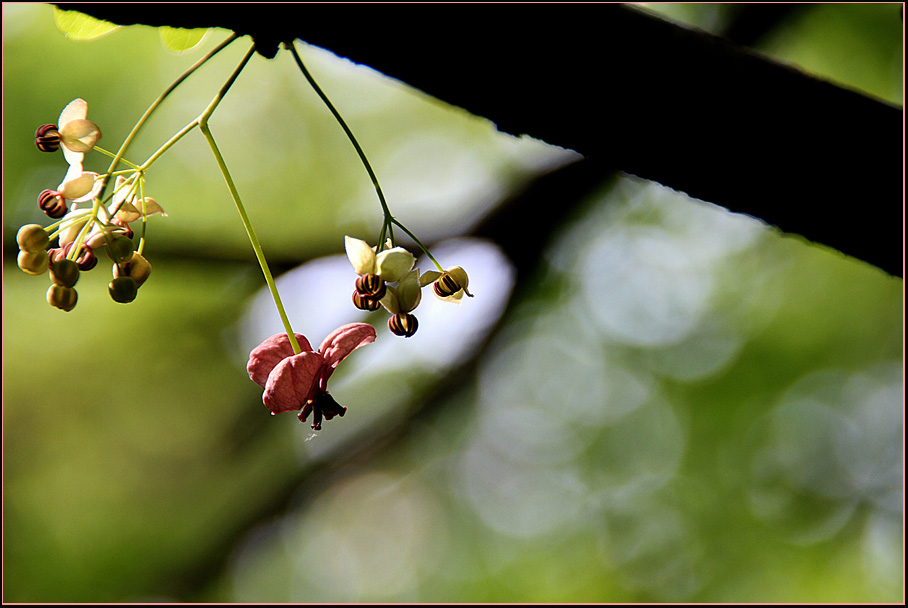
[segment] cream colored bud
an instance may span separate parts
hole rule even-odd
[[[143,212],[146,217],[155,214],[160,214],[165,217],[168,215],[156,200],[150,197],[146,197],[140,201],[134,204],[139,211]]]
[[[400,280],[412,269],[415,262],[415,257],[408,251],[400,247],[396,247],[391,249],[380,252],[375,257],[376,274],[387,282],[395,282]]]
[[[31,252],[23,250],[19,252],[17,259],[17,264],[22,271],[28,274],[35,276],[43,274],[48,269],[49,261],[48,253],[44,250],[36,252]]]
[[[36,253],[45,250],[49,243],[49,235],[43,227],[37,224],[28,224],[21,227],[17,234],[17,242],[21,250]]]
[[[355,271],[358,275],[371,274],[375,274],[375,261],[376,257],[374,252],[365,241],[351,237],[345,235],[345,248],[347,256]]]

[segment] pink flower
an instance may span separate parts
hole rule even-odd
[[[302,352],[298,354],[294,353],[287,334],[277,334],[267,339],[251,352],[247,368],[250,378],[264,388],[263,401],[273,414],[301,410],[298,416],[301,421],[305,421],[310,412],[314,412],[313,430],[320,430],[322,418],[329,421],[336,415],[343,416],[347,409],[339,405],[327,391],[327,382],[337,365],[354,350],[375,340],[376,334],[372,326],[365,323],[351,323],[338,328],[324,340],[317,351],[313,351],[307,339],[301,334],[295,334]]]

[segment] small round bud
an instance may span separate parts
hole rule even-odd
[[[20,251],[18,255],[17,261],[19,268],[28,274],[36,276],[42,274],[48,269],[49,257],[47,252],[43,250],[38,252]]]
[[[119,236],[112,239],[107,248],[108,255],[115,263],[124,263],[129,261],[132,257],[134,250],[134,244],[132,240],[124,236]]]
[[[41,125],[36,131],[35,136],[35,143],[39,150],[46,152],[54,152],[59,149],[61,137],[56,125],[50,124]]]
[[[73,287],[78,281],[80,272],[76,262],[65,258],[57,260],[51,260],[49,266],[51,279],[54,284],[67,287]]]
[[[41,192],[37,197],[38,206],[47,216],[53,219],[58,219],[64,216],[67,211],[67,207],[64,198],[59,192],[47,189]]]
[[[78,296],[76,290],[72,288],[54,284],[50,286],[47,292],[47,300],[50,305],[68,312],[72,310],[76,305]]]
[[[113,269],[113,274],[114,278],[129,277],[135,281],[137,288],[141,286],[146,281],[150,274],[153,266],[140,254],[134,252],[132,258],[127,262],[123,264],[114,264]]]
[[[118,277],[109,283],[109,293],[114,301],[120,303],[128,303],[133,301],[136,297],[138,288],[135,280],[130,277]]]
[[[21,227],[17,234],[17,242],[21,250],[35,253],[43,251],[47,248],[49,241],[48,235],[42,226],[35,224],[29,224]]]
[[[461,287],[449,274],[443,274],[433,285],[434,292],[440,297],[447,297],[452,295],[461,289]]]
[[[354,290],[352,297],[353,302],[355,307],[362,310],[371,311],[377,311],[381,306],[379,300],[362,296],[357,290]]]
[[[366,274],[361,276],[356,280],[355,284],[357,292],[363,296],[370,299],[379,300],[385,295],[386,291],[385,283],[377,274]]]
[[[388,325],[391,332],[398,336],[409,337],[413,336],[417,330],[418,324],[416,317],[408,313],[403,314],[395,314],[389,318]]]
[[[433,289],[437,296],[441,298],[446,298],[454,295],[462,289],[466,295],[473,297],[467,289],[469,282],[467,274],[462,267],[456,266],[447,269],[433,284]]]

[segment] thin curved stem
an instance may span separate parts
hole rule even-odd
[[[111,158],[116,158],[115,154],[102,148],[96,145],[92,149],[98,152]],[[120,158],[119,161],[123,163],[132,169],[137,171],[141,168],[137,166],[124,158]]]
[[[420,240],[415,235],[396,219],[392,218],[391,222],[405,232],[423,251],[435,265],[439,271],[444,272],[444,270],[437,260],[434,257],[426,246],[422,244]]]
[[[142,169],[146,170],[168,149],[199,124],[199,119],[197,118],[184,127],[166,142],[142,164]]]
[[[142,127],[161,103],[187,78],[210,59],[240,36],[234,33],[211,51],[194,64],[179,77],[154,101],[140,118],[121,145],[110,164],[104,179],[105,188],[109,178],[125,154],[127,149]],[[99,196],[103,196],[103,188]]]
[[[221,154],[207,124],[200,124],[200,129],[209,144],[228,187],[247,233],[264,276],[293,350],[296,355],[302,352],[285,311],[274,280],[269,268],[263,251],[239,196],[238,192]]]
[[[258,261],[294,353],[299,355],[302,351],[285,311],[278,291],[261,246],[246,212],[235,184],[208,125],[208,120],[251,57],[255,50],[254,45],[248,52],[240,64],[212,101],[195,122],[206,139],[210,147],[232,197]]]
[[[344,131],[356,151],[372,182],[385,216],[385,223],[382,230],[382,235],[378,244],[378,252],[384,248],[384,235],[389,222],[393,217],[388,206],[377,178],[365,154],[351,130],[327,96],[319,86],[303,63],[293,43],[284,43],[285,48],[290,50],[299,68],[309,83],[331,112],[336,120]]]

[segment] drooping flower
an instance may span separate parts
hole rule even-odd
[[[42,125],[36,132],[36,146],[43,151],[52,152],[62,146],[65,159],[71,165],[77,163],[81,165],[84,158],[84,153],[90,151],[101,137],[101,132],[98,126],[91,121],[87,120],[87,102],[80,98],[72,101],[64,108],[59,117],[56,125]]]
[[[124,223],[129,223],[144,217],[159,213],[163,216],[167,216],[162,207],[150,196],[137,201],[137,187],[135,183],[119,175],[116,181],[113,195],[108,210],[109,214]]]
[[[321,344],[315,352],[303,334],[294,334],[303,352],[295,354],[287,334],[277,334],[265,340],[251,352],[247,368],[250,378],[264,388],[263,402],[274,414],[299,410],[298,418],[305,422],[310,412],[314,414],[312,429],[320,430],[322,419],[329,420],[336,416],[343,416],[347,409],[339,405],[327,391],[327,382],[339,363],[356,349],[374,341],[376,335],[373,327],[365,323],[351,323],[337,328]]]
[[[453,266],[441,273],[434,271],[427,271],[420,279],[422,285],[427,285],[433,282],[433,291],[437,297],[443,301],[452,302],[460,304],[463,296],[474,297],[468,290],[469,279],[465,270],[459,266]]]
[[[56,190],[43,190],[38,197],[38,206],[50,217],[56,219],[63,217],[67,209],[67,201],[74,203],[84,202],[92,199],[98,195],[104,182],[97,173],[83,171],[81,162],[76,162],[70,166],[63,180]]]
[[[375,274],[386,282],[395,282],[401,279],[413,266],[415,258],[412,254],[402,247],[395,247],[384,250],[376,254],[375,248],[371,247],[364,241],[345,235],[345,247],[348,258],[357,274],[361,276],[369,274]]]
[[[116,187],[112,197],[112,202],[107,209],[107,214],[113,218],[108,223],[94,222],[89,233],[85,236],[84,244],[91,249],[96,249],[109,244],[118,237],[132,238],[133,232],[129,223],[154,214],[167,215],[158,203],[150,196],[137,201],[135,194],[136,188],[125,182],[121,175],[116,182]],[[63,246],[76,240],[89,218],[89,210],[73,208],[64,218],[60,238],[60,245]],[[60,197],[65,199],[67,195],[72,195],[74,191],[72,187],[68,187],[66,182],[61,187],[61,192],[45,191],[39,199],[39,206],[44,198]],[[100,188],[100,181],[95,173],[83,172],[84,175],[94,176],[92,190],[87,194],[72,202],[80,202],[96,196]],[[83,188],[87,182],[83,182],[78,188]],[[73,165],[71,172],[75,170]]]
[[[379,308],[378,301],[384,297],[386,292],[386,283],[392,283],[400,280],[414,266],[415,258],[411,253],[400,247],[388,248],[376,254],[375,248],[369,246],[365,241],[345,236],[345,247],[348,258],[358,276],[353,295],[354,306],[363,310],[375,311]]]
[[[418,327],[418,323],[416,317],[410,313],[418,306],[421,300],[421,286],[418,269],[414,269],[402,277],[396,286],[389,286],[385,295],[380,302],[392,315],[389,319],[388,324],[390,331],[398,336],[413,337]]]

